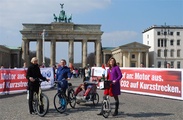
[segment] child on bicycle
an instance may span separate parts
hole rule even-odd
[[[120,66],[117,66],[115,58],[111,57],[108,62],[108,66],[109,68],[107,72],[107,79],[112,81],[112,83],[109,89],[106,89],[104,92],[104,97],[102,98],[106,99],[106,96],[109,95],[112,97],[114,97],[115,101],[115,110],[113,114],[113,116],[114,116],[118,115],[119,101],[118,95],[120,95],[121,94],[120,89],[120,81],[122,77],[122,73],[119,67]],[[96,115],[102,115],[102,109],[101,112],[98,114]]]
[[[89,99],[90,100],[92,96],[90,95],[89,94],[96,91],[96,85],[92,84],[91,84],[88,82],[84,82],[83,84],[79,84],[81,85],[76,89],[75,94],[77,96],[81,97],[86,100],[87,99]]]

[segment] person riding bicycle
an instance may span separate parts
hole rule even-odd
[[[104,97],[102,98],[106,99],[106,96],[109,95],[112,97],[114,97],[115,101],[115,110],[113,114],[113,116],[114,116],[118,115],[119,101],[118,95],[120,95],[121,94],[120,89],[120,81],[122,77],[122,73],[119,67],[120,66],[117,66],[115,58],[111,57],[108,62],[108,66],[109,68],[107,72],[107,79],[112,81],[112,83],[109,89],[106,89],[104,92]],[[102,109],[101,112],[97,115],[102,115]]]
[[[28,68],[27,70],[26,77],[28,81],[29,98],[28,102],[29,106],[29,110],[30,114],[34,114],[35,111],[33,109],[33,104],[32,106],[33,98],[33,94],[35,91],[38,95],[40,85],[39,80],[39,78],[43,80],[44,81],[48,81],[50,80],[45,77],[43,77],[40,71],[40,69],[38,65],[38,59],[35,57],[34,56],[31,60],[31,64]],[[42,108],[41,108],[39,109],[44,109]]]
[[[66,66],[66,60],[65,59],[61,59],[60,63],[60,67],[57,68],[56,79],[57,81],[62,83],[63,84],[58,84],[57,89],[59,89],[57,90],[62,89],[62,90],[66,95],[66,91],[68,87],[68,81],[66,81],[71,79],[71,73],[70,68]]]

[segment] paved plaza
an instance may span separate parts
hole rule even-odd
[[[36,115],[30,115],[28,111],[28,106],[26,97],[26,93],[15,94],[13,95],[8,95],[0,96],[0,120],[44,120],[61,120],[59,119],[66,120],[101,120],[106,119],[101,116],[97,115],[101,107],[101,103],[103,94],[103,90],[98,90],[98,91],[100,98],[100,104],[97,106],[93,106],[92,102],[81,103],[80,105],[76,105],[75,109],[70,108],[69,104],[66,112],[62,114],[58,113],[55,109],[53,103],[53,98],[56,93],[56,89],[51,89],[49,90],[42,91],[49,97],[50,106],[49,107],[49,113],[47,113],[45,117],[40,117]],[[126,93],[122,93],[120,96],[120,100],[119,115],[115,117],[114,118],[111,114],[108,119],[119,120],[183,120],[183,101],[178,100],[168,99],[157,97],[148,96],[133,94]],[[76,78],[75,78],[71,80],[71,82],[76,88],[81,82],[82,84],[82,79]],[[111,103],[115,103],[114,102],[113,98],[111,98],[110,97]],[[114,104],[112,104],[112,108],[114,111]]]

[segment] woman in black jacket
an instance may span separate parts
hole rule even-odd
[[[37,62],[38,62],[38,59],[35,57],[34,56],[31,60],[31,65],[28,67],[26,77],[28,79],[28,83],[29,97],[29,103],[28,101],[29,105],[29,110],[30,114],[34,114],[34,112],[32,104],[33,98],[33,93],[36,92],[37,92],[38,94],[40,85],[39,83],[39,79],[42,79],[43,81],[47,81],[45,80],[49,81],[49,79],[47,79],[44,77],[42,75],[40,71],[40,69]]]

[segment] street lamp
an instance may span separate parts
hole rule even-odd
[[[168,34],[169,36],[169,26],[165,25],[167,24],[165,23],[166,24],[161,26],[162,30],[161,28],[161,34],[164,35],[164,40],[163,41],[165,49],[164,50],[164,58],[165,56],[164,66],[166,69],[167,59],[166,61],[167,57],[166,59],[167,55],[167,48],[166,50],[167,44],[167,38],[166,38]]]

